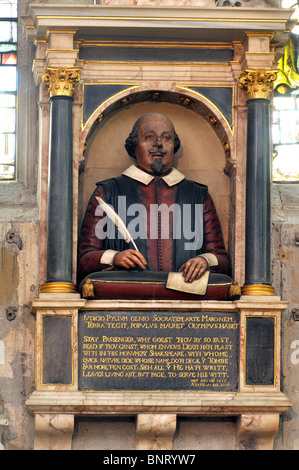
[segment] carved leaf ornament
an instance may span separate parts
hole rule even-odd
[[[258,69],[260,70],[245,70],[241,76],[239,80],[240,87],[244,90],[248,99],[269,99],[273,90],[273,84],[277,77],[277,71],[273,70],[269,71]]]
[[[49,89],[50,96],[56,96],[60,95],[69,96],[73,96],[76,83],[80,80],[80,68],[74,68],[58,67],[60,68],[52,67],[47,67],[46,71],[43,76],[42,80]]]

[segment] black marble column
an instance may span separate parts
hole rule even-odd
[[[72,283],[73,267],[72,255],[73,249],[73,159],[72,136],[72,97],[62,95],[50,97],[51,108],[50,145],[49,168],[48,199],[47,249],[47,282]]]
[[[248,111],[247,144],[247,162],[246,185],[246,243],[245,266],[245,285],[271,285],[270,273],[271,263],[271,172],[270,131],[269,100],[263,99],[251,99],[247,101]]]
[[[79,69],[62,67],[48,67],[43,77],[43,82],[49,87],[50,95],[50,136],[48,178],[47,236],[47,264],[46,281],[41,287],[41,292],[51,293],[76,292],[75,285],[73,281],[73,143],[73,133],[72,112],[73,96],[75,83],[79,81]]]
[[[245,282],[241,292],[245,295],[274,295],[274,290],[271,284],[271,182],[272,178],[271,169],[271,144],[270,99],[272,88],[272,84],[276,77],[275,73],[261,70],[244,72],[240,80],[240,84],[247,94],[248,119],[247,124],[247,156],[246,179],[246,229],[245,252]]]

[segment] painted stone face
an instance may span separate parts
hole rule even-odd
[[[162,175],[168,172],[172,165],[174,152],[174,131],[172,123],[163,115],[155,114],[144,117],[139,126],[137,143],[135,153],[138,166],[145,171],[152,174]]]

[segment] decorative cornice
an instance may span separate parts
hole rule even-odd
[[[239,84],[241,88],[246,92],[247,100],[252,99],[269,99],[272,93],[273,89],[273,84],[277,77],[277,71],[273,70],[268,71],[261,69],[253,70],[245,70],[239,79]]]
[[[224,42],[241,41],[245,32],[260,32],[274,34],[271,42],[278,43],[281,49],[287,44],[289,32],[296,23],[296,20],[292,20],[293,10],[284,8],[252,8],[219,7],[211,8],[211,6],[200,7],[152,6],[116,6],[97,4],[92,5],[80,4],[37,3],[33,2],[29,6],[27,15],[21,17],[26,36],[33,39],[44,39],[49,29],[78,31],[76,39],[85,40],[96,36],[98,40],[105,40],[113,34],[117,28],[119,42],[129,39],[139,42],[144,38],[144,29],[148,31],[147,37],[154,37],[156,41],[168,42],[175,37],[178,42],[210,42]]]
[[[76,83],[80,80],[80,68],[74,67],[47,67],[45,72],[42,77],[42,80],[49,89],[50,97],[57,96],[73,96]]]

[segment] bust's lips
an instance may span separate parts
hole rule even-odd
[[[158,152],[156,153],[150,153],[151,158],[152,157],[159,158],[163,158],[164,156],[164,154]]]

